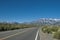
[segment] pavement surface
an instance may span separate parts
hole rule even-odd
[[[13,30],[9,31],[0,32],[0,40],[40,40],[39,32],[38,28],[24,28],[26,29],[21,29],[15,30],[11,31]]]

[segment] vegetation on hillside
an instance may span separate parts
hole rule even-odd
[[[44,33],[48,33],[49,35],[49,33],[53,35],[53,38],[59,39],[60,40],[60,27],[58,26],[53,26],[49,25],[51,26],[44,26],[43,25],[42,30]]]
[[[32,24],[20,23],[0,23],[0,31],[4,31],[11,30],[24,28],[35,27],[37,25]]]

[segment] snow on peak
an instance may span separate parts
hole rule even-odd
[[[60,21],[60,19],[53,19],[56,21]]]

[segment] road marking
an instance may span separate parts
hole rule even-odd
[[[19,32],[8,36],[0,39],[1,40],[3,40],[11,37],[16,35],[21,34],[27,31],[21,31],[23,32]]]
[[[36,34],[35,40],[37,40],[39,31],[39,29]]]

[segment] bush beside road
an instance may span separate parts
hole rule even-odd
[[[34,27],[36,26],[32,24],[28,24],[20,23],[22,24],[18,23],[0,23],[0,31],[6,31],[11,30],[20,29],[27,28]]]
[[[40,31],[39,36],[40,34],[40,40],[54,40],[52,36],[51,35],[51,34],[44,33],[41,29],[42,29],[40,26]]]
[[[42,30],[43,33],[51,34],[53,37],[54,38],[60,40],[60,27],[58,26],[59,27],[55,26],[43,26],[41,30]]]

